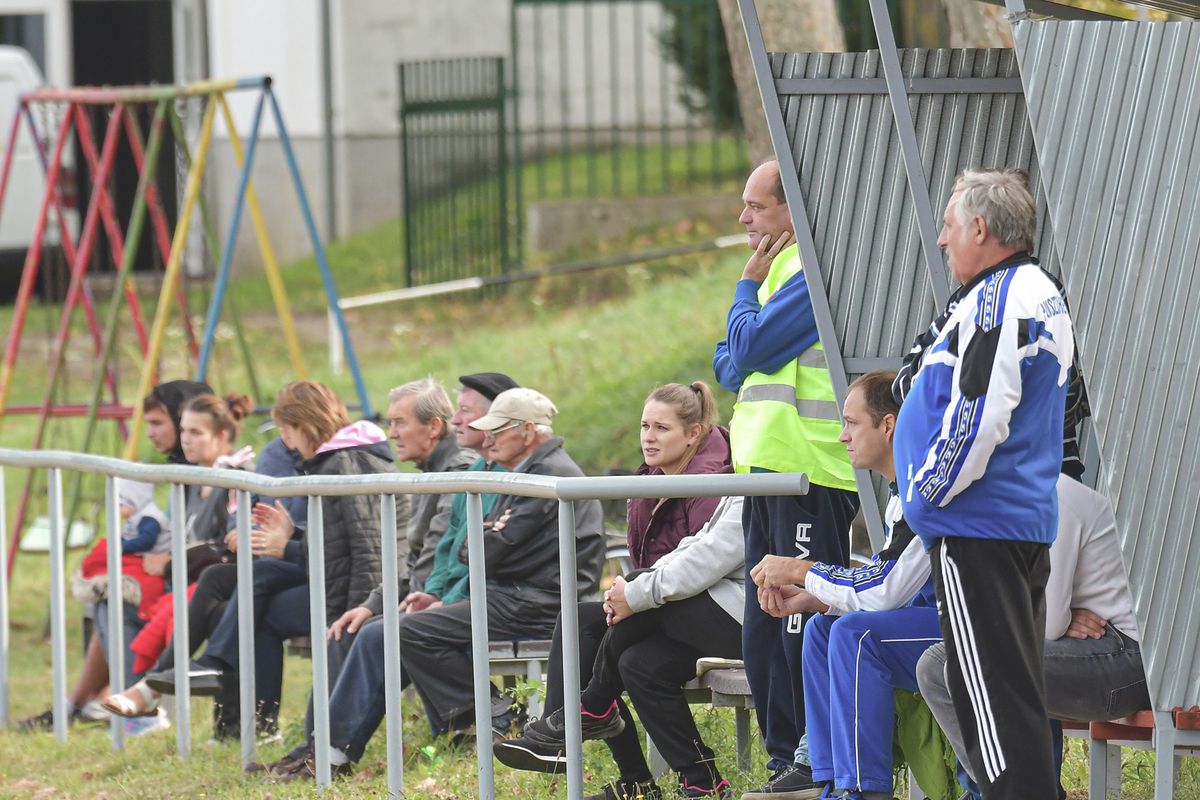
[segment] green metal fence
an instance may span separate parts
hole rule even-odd
[[[737,101],[717,0],[514,0],[511,18],[511,52],[508,58],[457,58],[399,64],[401,178],[406,285],[498,274],[523,261],[523,216],[529,201],[737,191],[748,167],[748,156],[740,129]]]
[[[501,274],[516,261],[509,157],[505,119],[505,60],[497,56],[400,63],[399,73],[402,218],[405,258],[405,283],[410,286],[465,277]]]
[[[748,162],[737,114],[737,100],[717,0],[513,0],[511,27],[511,92],[513,100],[514,151],[520,177],[532,184],[521,189],[528,198],[608,197],[716,189],[733,176],[742,175]]]

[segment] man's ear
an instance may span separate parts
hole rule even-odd
[[[989,232],[987,224],[982,216],[976,216],[972,221],[972,237],[977,244],[981,244],[985,242],[988,236]]]
[[[888,413],[884,415],[882,422],[885,435],[889,442],[893,440],[896,424],[896,415]]]

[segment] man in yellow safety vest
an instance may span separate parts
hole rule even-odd
[[[745,224],[752,253],[739,280],[728,316],[726,338],[716,345],[713,368],[720,385],[738,395],[730,425],[733,462],[737,472],[805,472],[811,479],[807,496],[747,497],[744,505],[745,559],[748,587],[754,585],[748,574],[765,555],[784,555],[836,564],[849,562],[849,527],[858,507],[854,476],[845,448],[838,442],[841,426],[839,411],[824,358],[777,161],[766,162],[753,171],[745,185],[740,223]],[[743,800],[808,800],[821,792],[813,783],[802,738],[805,730],[801,657],[803,620],[799,614],[780,620],[764,613],[754,592],[747,592],[743,631],[743,648],[746,670],[773,775],[764,787],[744,794]]]

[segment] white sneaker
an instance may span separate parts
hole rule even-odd
[[[108,709],[103,706],[99,700],[91,700],[76,712],[76,720],[88,723],[104,723],[109,721],[112,716]]]
[[[125,734],[129,737],[135,737],[171,728],[171,723],[164,709],[160,708],[154,716],[130,718],[125,720]]]

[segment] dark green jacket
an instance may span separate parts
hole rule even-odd
[[[432,569],[425,583],[425,591],[440,598],[446,605],[469,598],[468,566],[457,558],[457,554],[466,537],[467,531],[466,495],[460,493],[453,496],[449,525],[438,543]],[[495,463],[490,464],[480,456],[467,470],[474,471],[506,472],[503,467]],[[498,497],[494,494],[481,494],[484,518],[489,515]]]

